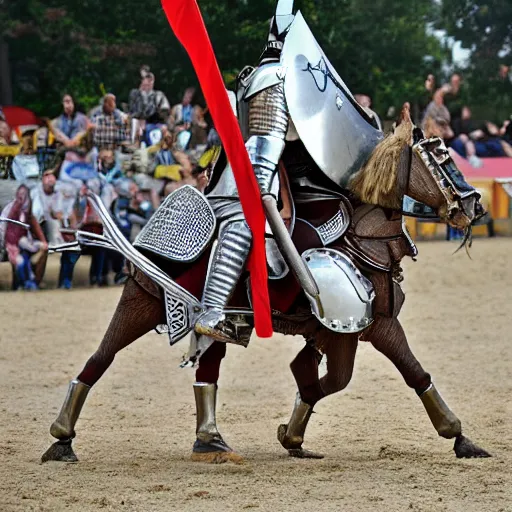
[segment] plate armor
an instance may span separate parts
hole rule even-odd
[[[376,118],[360,107],[319,46],[300,12],[293,14],[293,0],[280,0],[272,21],[268,42],[257,68],[246,67],[238,77],[237,95],[230,94],[232,105],[236,110],[248,153],[262,195],[279,196],[279,163],[284,163],[292,197],[295,202],[340,198],[352,175],[361,168],[383,136]],[[206,195],[221,226],[218,244],[212,254],[203,300],[208,309],[197,321],[195,331],[224,341],[226,328],[224,311],[240,276],[250,250],[251,233],[244,220],[233,174],[228,164],[212,181]],[[351,308],[361,314],[359,319],[343,311],[343,297],[339,297],[335,305],[330,304],[326,289],[315,298],[309,296],[313,311],[328,328],[341,332],[352,332],[359,326],[361,331],[372,320],[368,311],[373,297],[370,289],[366,295],[354,293],[361,287],[361,276],[345,260],[346,256],[330,254],[322,259],[322,276],[325,276],[326,266],[331,265],[333,274],[345,276],[347,301],[359,297],[361,308]],[[282,275],[287,268],[275,247],[269,244],[268,257],[271,277],[274,268]],[[329,312],[329,319],[320,313],[322,309]],[[315,254],[313,260],[317,261],[319,256]],[[343,319],[337,322],[336,315]]]

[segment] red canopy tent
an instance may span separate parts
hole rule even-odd
[[[43,124],[42,121],[35,113],[28,109],[22,107],[14,106],[3,106],[2,109],[6,121],[9,126],[14,129],[14,128],[22,126],[39,126]]]

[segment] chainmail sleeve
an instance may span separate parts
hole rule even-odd
[[[284,92],[283,84],[279,83],[256,94],[249,102],[249,138],[246,145],[255,174],[262,193],[270,193],[272,182],[277,172],[278,163],[284,148],[286,134],[288,129],[289,117]]]

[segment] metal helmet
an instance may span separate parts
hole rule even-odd
[[[270,28],[267,43],[264,51],[260,59],[260,63],[275,61],[278,61],[280,56],[286,34],[290,26],[294,19],[293,8],[294,4],[294,0],[278,0],[275,13],[270,22]]]

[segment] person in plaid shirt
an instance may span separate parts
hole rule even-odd
[[[103,149],[118,150],[124,144],[129,143],[129,124],[127,118],[120,110],[116,108],[116,97],[112,94],[107,94],[103,100],[103,106],[101,110],[91,118],[94,126],[93,139],[94,146],[100,151]]]

